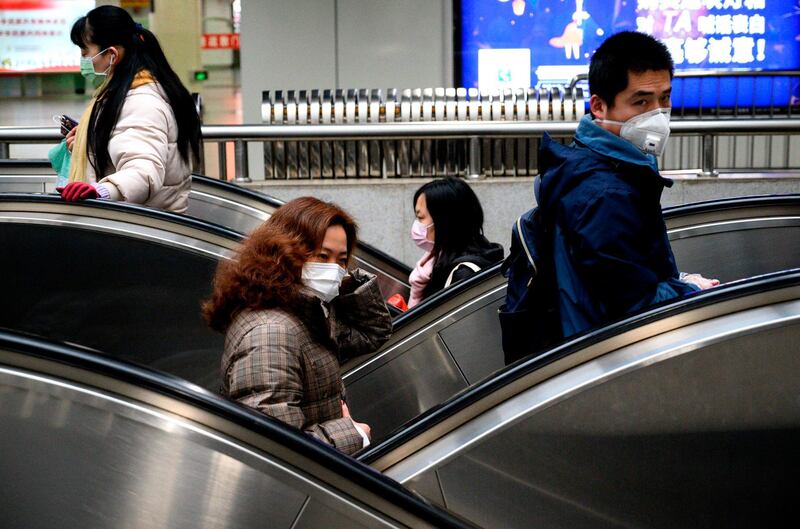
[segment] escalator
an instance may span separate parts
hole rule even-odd
[[[214,391],[219,388],[218,364],[223,345],[223,336],[209,329],[200,316],[200,304],[211,292],[211,283],[219,260],[230,257],[242,239],[240,234],[182,216],[127,204],[95,201],[67,204],[55,196],[2,194],[0,198],[0,239],[5,257],[0,262],[0,277],[5,278],[3,295],[0,299],[0,326],[92,348],[116,357],[168,372]]]
[[[190,193],[187,215],[241,234],[248,234],[266,220],[283,202],[267,195],[226,182],[200,175],[192,175],[192,188]],[[356,262],[359,267],[377,275],[380,288],[386,298],[396,293],[401,293],[407,300],[409,293],[408,277],[411,270],[408,266],[368,244],[360,242],[356,249]],[[18,163],[12,160],[0,166],[0,173],[13,171],[14,175],[5,174],[0,179],[0,192],[11,193],[43,193],[54,185],[55,180],[48,162],[25,160]]]
[[[505,279],[500,275],[499,265],[481,272],[469,280],[439,293],[396,320],[393,337],[380,351],[368,358],[358,358],[342,367],[352,409],[359,409],[359,417],[371,426],[376,439],[381,439],[407,421],[483,379],[504,366],[497,311],[505,296]],[[664,213],[673,250],[680,269],[730,281],[800,266],[800,195],[727,199],[666,209]]]
[[[5,195],[0,198],[0,239],[9,258],[0,263],[2,277],[12,278],[0,303],[0,325],[91,347],[124,360],[137,362],[178,376],[216,392],[219,387],[219,361],[224,337],[209,330],[199,316],[200,302],[209,295],[216,261],[231,254],[242,236],[196,220],[130,205],[93,201],[67,205],[54,196]],[[504,295],[505,283],[495,267],[442,292],[396,320],[394,336],[377,354],[356,359],[342,367],[351,407],[372,426],[375,439],[383,439],[401,425],[503,367],[496,311]],[[694,267],[687,269],[711,275],[719,269],[723,279],[784,269],[800,263],[798,236],[800,199],[794,196],[739,199],[677,208],[666,213],[671,230],[681,230],[673,242],[679,264],[695,258]],[[737,239],[737,254],[717,253],[717,242],[729,236]],[[776,232],[781,243],[766,251],[757,249]],[[688,242],[705,252],[684,251]]]
[[[483,526],[500,528],[643,527],[752,527],[795,519],[797,470],[800,466],[800,349],[800,270],[795,269],[732,283],[643,313],[578,338],[537,357],[523,360],[430,410],[382,443],[371,447],[359,458],[438,504]]]
[[[0,460],[0,526],[29,528],[78,527],[89,529],[112,527],[199,527],[217,529],[262,527],[281,528],[459,528],[471,525],[435,507],[389,479],[284,424],[224,400],[182,380],[94,354],[89,351],[0,331],[0,447],[5,455]]]

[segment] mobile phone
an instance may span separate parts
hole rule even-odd
[[[60,115],[60,122],[61,128],[60,130],[62,135],[66,136],[74,127],[78,125],[78,122],[74,119],[66,115]]]

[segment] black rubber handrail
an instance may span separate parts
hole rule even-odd
[[[468,525],[465,521],[435,507],[389,478],[328,446],[314,440],[295,429],[277,420],[219,397],[180,378],[97,354],[90,349],[50,342],[28,335],[0,329],[0,349],[14,352],[98,374],[158,393],[215,415],[286,447],[345,478],[401,508],[438,527],[459,528]]]
[[[740,197],[735,197],[698,202],[664,208],[663,213],[665,220],[680,216],[724,210],[752,207],[787,206],[800,206],[800,194],[786,194],[782,195],[764,195]]]
[[[464,280],[456,283],[452,286],[441,290],[433,295],[425,299],[418,305],[402,314],[393,320],[393,329],[395,331],[407,325],[433,310],[442,304],[483,282],[494,277],[500,273],[501,262],[492,265],[484,269]]]
[[[193,174],[192,178],[208,186],[223,190],[229,193],[238,195],[274,208],[278,208],[286,202],[261,192],[248,189],[238,185],[201,175]],[[411,267],[382,251],[360,240],[357,247],[359,253],[368,255],[388,264],[407,276],[411,271]]]
[[[522,359],[504,368],[492,377],[467,388],[447,401],[428,410],[401,426],[392,434],[380,443],[373,445],[358,455],[359,460],[369,464],[462,410],[515,381],[554,362],[612,337],[657,321],[711,305],[767,291],[800,285],[800,269],[792,269],[738,281],[712,289],[694,293],[673,302],[665,302],[646,311],[577,336],[543,353]]]
[[[252,200],[269,206],[275,208],[282,206],[285,202],[274,197],[225,181],[199,174],[192,174],[192,181],[197,181],[209,187],[215,188],[233,194],[248,198]]]
[[[68,204],[70,207],[117,211],[167,222],[173,224],[177,224],[229,239],[238,243],[242,241],[244,236],[237,232],[216,224],[186,216],[162,210],[149,208],[131,203],[90,199],[82,201],[77,204]],[[66,205],[59,195],[48,194],[0,193],[0,201],[5,203],[12,202],[53,204]]]
[[[0,167],[7,168],[51,168],[50,160],[42,159],[0,159]],[[33,175],[0,175],[0,178],[7,176],[36,176],[41,177],[41,174],[35,174]],[[55,177],[55,173],[53,173],[52,177]]]
[[[663,210],[665,220],[693,214],[750,207],[789,206],[800,206],[800,194],[787,194],[785,195],[770,195],[724,198],[670,207]],[[438,292],[421,303],[413,309],[404,313],[393,320],[395,330],[409,324],[428,312],[432,309],[464,291],[473,287],[482,281],[499,273],[501,264],[498,263],[459,283],[450,288]]]

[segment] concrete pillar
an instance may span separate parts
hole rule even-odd
[[[202,21],[202,9],[201,2],[197,0],[170,0],[166,2],[162,0],[155,2],[155,11],[150,14],[150,29],[157,37],[170,64],[186,87],[191,92],[198,92],[202,87],[201,83],[194,81],[193,72],[202,69],[201,53]]]

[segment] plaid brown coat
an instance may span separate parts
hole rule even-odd
[[[363,442],[351,419],[342,417],[341,401],[345,396],[338,363],[351,357],[375,351],[391,336],[391,318],[382,298],[375,276],[357,269],[352,271],[350,284],[342,286],[342,293],[329,305],[330,317],[326,317],[322,302],[318,298],[304,295],[293,310],[275,309],[242,312],[235,317],[227,331],[222,362],[223,394],[230,398],[298,428],[350,455],[362,447]],[[350,410],[357,418],[358,410]]]

